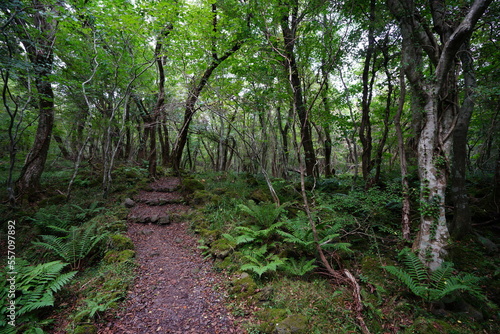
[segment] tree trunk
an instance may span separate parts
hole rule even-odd
[[[450,232],[454,238],[461,238],[467,235],[471,229],[471,217],[466,186],[467,152],[467,137],[469,125],[474,106],[474,101],[473,97],[476,84],[476,80],[473,65],[473,60],[469,46],[465,44],[459,55],[461,60],[464,77],[465,93],[465,97],[458,114],[454,131],[453,132],[453,152],[451,196],[454,208],[454,212],[453,219],[450,225]]]
[[[375,5],[375,0],[370,0],[370,20],[368,36],[368,45],[366,51],[364,66],[362,76],[363,91],[362,92],[362,116],[359,131],[359,135],[363,150],[362,151],[362,173],[366,188],[371,187],[370,173],[373,166],[372,163],[372,141],[370,115],[370,106],[371,102],[375,73],[374,57],[375,41],[374,35]]]
[[[387,34],[382,47],[382,51],[384,58],[384,67],[386,76],[388,81],[387,86],[388,91],[387,94],[386,103],[383,122],[384,124],[383,133],[378,145],[374,161],[375,169],[375,175],[373,181],[374,184],[379,184],[381,175],[381,169],[383,157],[385,146],[389,132],[389,120],[391,115],[392,101],[392,96],[394,88],[392,80],[392,75],[389,69],[389,62],[391,58],[390,54],[388,53],[388,49],[387,42],[389,41],[389,37]]]
[[[401,117],[404,107],[406,92],[406,86],[404,76],[404,72],[401,68],[400,79],[400,93],[398,109],[394,118],[394,122],[398,143],[398,147],[400,163],[402,192],[403,199],[402,208],[402,235],[405,240],[410,241],[410,190],[408,180],[408,172],[405,145],[402,128],[401,127]]]
[[[206,85],[213,72],[220,64],[234,53],[240,49],[243,44],[243,41],[237,41],[230,50],[229,50],[220,58],[214,54],[212,62],[205,71],[199,81],[189,89],[188,96],[185,104],[185,108],[183,124],[177,136],[177,138],[173,148],[171,159],[172,168],[177,171],[180,170],[183,151],[187,140],[190,124],[196,111],[195,106],[201,93]]]
[[[39,113],[38,124],[33,145],[27,156],[19,178],[16,183],[19,194],[37,192],[40,188],[40,179],[44,169],[50,145],[51,138],[54,119],[54,94],[50,80],[53,64],[53,45],[57,26],[57,22],[49,22],[50,18],[47,11],[52,9],[37,1],[34,1],[34,6],[36,11],[33,18],[33,22],[40,34],[35,38],[28,36],[25,29],[23,28],[26,23],[21,19],[16,19],[16,23],[19,27],[22,42],[28,53],[28,57],[33,66],[36,86],[38,94],[38,107]]]
[[[292,18],[290,19],[288,15],[284,16],[281,23],[285,51],[284,52],[286,57],[285,62],[285,66],[289,78],[293,96],[293,105],[299,119],[300,124],[301,144],[304,150],[306,175],[312,176],[317,174],[316,163],[316,158],[313,144],[311,127],[309,119],[309,115],[304,102],[303,97],[302,85],[300,79],[299,70],[296,61],[294,47],[295,47],[296,37],[295,33],[297,28],[298,22],[297,12],[299,4],[295,3],[292,9]]]

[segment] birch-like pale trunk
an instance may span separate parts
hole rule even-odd
[[[447,182],[447,176],[446,165],[444,162],[445,157],[449,156],[449,142],[441,143],[440,137],[437,98],[437,90],[435,87],[425,106],[425,124],[421,132],[418,144],[418,169],[421,182],[420,189],[420,230],[414,244],[414,250],[418,251],[420,257],[427,266],[432,270],[439,268],[446,254],[446,248],[449,238],[449,233],[446,220],[445,211],[445,194]],[[444,149],[445,152],[440,151]]]

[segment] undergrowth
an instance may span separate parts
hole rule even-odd
[[[10,311],[5,303],[0,304],[0,333],[44,333],[51,330],[65,331],[71,333],[78,331],[82,324],[87,331],[106,312],[116,308],[126,295],[127,288],[135,276],[136,267],[133,258],[134,251],[121,249],[130,242],[119,243],[120,249],[114,249],[117,243],[109,241],[111,237],[118,241],[117,235],[126,231],[125,217],[126,213],[119,200],[124,194],[115,191],[108,201],[96,200],[101,192],[95,174],[85,168],[81,169],[78,181],[74,185],[70,202],[56,189],[69,181],[72,172],[71,165],[56,161],[53,165],[49,166],[42,179],[44,192],[37,202],[14,209],[5,207],[0,208],[5,216],[16,221],[16,229],[15,290],[9,291],[9,282],[3,279],[0,283],[0,300],[6,301],[15,295],[16,311],[15,327],[5,321]],[[115,182],[127,184],[132,181],[137,188],[145,178],[141,170],[130,170],[123,168],[115,173]],[[117,260],[105,262],[105,255],[109,252],[127,252],[126,256],[122,256]],[[5,231],[8,229],[1,227],[0,236],[2,240],[6,240]],[[6,267],[0,267],[2,277],[7,277]],[[128,186],[125,191],[131,192],[136,188]]]
[[[265,184],[257,178],[242,184],[249,176],[203,174],[206,188],[217,192],[218,202],[209,202],[192,215],[193,229],[201,236],[200,244],[208,256],[214,256],[216,268],[236,277],[231,283],[231,308],[236,316],[247,318],[253,316],[246,324],[249,333],[274,333],[282,322],[301,320],[307,333],[346,333],[360,331],[356,316],[345,306],[354,303],[352,292],[348,287],[332,284],[318,260],[317,247],[321,247],[335,269],[347,268],[356,274],[361,289],[363,316],[368,327],[374,333],[390,332],[407,333],[434,333],[436,329],[452,333],[473,333],[479,330],[492,331],[499,327],[481,319],[498,317],[498,307],[485,297],[492,297],[481,288],[489,281],[499,280],[494,270],[486,268],[488,261],[483,259],[480,270],[488,272],[485,280],[457,266],[447,264],[435,273],[429,273],[422,264],[406,253],[401,257],[403,261],[401,265],[393,260],[407,244],[402,238],[400,224],[401,197],[398,182],[389,183],[383,188],[374,187],[367,191],[347,185],[346,179],[320,181],[309,186],[307,196],[311,199],[311,217],[315,223],[318,239],[314,238],[309,219],[294,189],[295,185],[282,180],[272,180],[273,184],[279,185],[283,206],[277,206],[270,201],[258,201],[252,196],[258,188],[261,199]],[[232,196],[234,183],[239,186],[239,196]],[[402,281],[407,290],[394,283],[397,279]],[[249,277],[241,278],[242,272],[249,273]]]

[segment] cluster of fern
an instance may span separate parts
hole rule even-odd
[[[317,267],[315,263],[316,244],[319,243],[320,247],[334,251],[350,252],[350,244],[339,241],[341,225],[328,223],[319,223],[317,227],[319,231],[319,242],[315,241],[311,228],[305,215],[300,211],[296,217],[288,220],[284,214],[289,203],[280,206],[270,203],[255,204],[252,200],[247,205],[243,204],[237,205],[240,210],[252,218],[255,225],[247,226],[238,226],[234,229],[232,234],[226,233],[222,236],[237,247],[242,254],[245,262],[240,269],[246,271],[252,272],[260,276],[267,272],[273,272],[279,269],[289,274],[303,276]],[[278,248],[291,250],[294,256],[285,257],[275,254]]]
[[[65,261],[70,263],[73,269],[80,269],[82,260],[86,258],[99,242],[108,236],[109,233],[98,234],[97,227],[95,223],[79,227],[72,226],[66,231],[64,236],[50,235],[41,235],[42,241],[34,241],[33,244],[46,248]]]
[[[108,233],[101,233],[96,223],[82,223],[103,209],[95,202],[86,210],[78,205],[50,206],[40,209],[31,219],[32,223],[41,231],[48,233],[40,236],[40,240],[33,241],[32,244],[49,250],[43,255],[49,257],[49,262],[36,265],[32,265],[27,261],[19,258],[15,260],[15,270],[11,270],[15,279],[15,326],[9,325],[7,315],[10,311],[5,303],[12,295],[14,291],[9,291],[10,283],[3,279],[0,283],[0,299],[2,303],[0,307],[0,333],[43,333],[43,327],[50,324],[51,320],[41,318],[38,310],[55,305],[55,293],[59,291],[74,278],[81,266],[84,259],[88,258],[99,243],[108,236]],[[4,278],[8,273],[0,272]]]
[[[6,322],[9,311],[5,303],[0,304],[0,332],[5,333],[15,333],[20,332],[27,333],[31,332],[36,333],[43,333],[41,326],[46,324],[47,321],[37,324],[38,319],[35,314],[37,310],[45,307],[54,306],[55,299],[54,294],[59,291],[76,275],[77,271],[64,272],[64,268],[69,264],[58,261],[54,261],[33,266],[21,259],[16,259],[15,276],[15,288],[16,326],[14,327]],[[6,280],[0,281],[0,300],[6,301],[8,289]],[[2,273],[2,277],[5,277],[5,273]]]
[[[482,279],[469,273],[456,274],[452,263],[445,262],[441,267],[434,271],[430,271],[419,258],[419,257],[408,249],[404,249],[401,254],[403,257],[404,268],[400,268],[393,266],[384,266],[385,270],[398,278],[412,293],[428,303],[439,301],[455,292],[466,292],[482,300],[486,300],[478,284]]]

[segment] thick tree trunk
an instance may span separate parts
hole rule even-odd
[[[436,88],[434,94],[429,97],[424,110],[426,116],[425,125],[421,133],[418,148],[418,167],[421,184],[420,189],[420,230],[414,245],[414,249],[418,251],[420,257],[425,264],[432,270],[436,270],[441,265],[446,254],[446,246],[448,245],[449,233],[446,220],[445,211],[445,194],[447,182],[447,172],[444,160],[448,153],[438,146],[439,140],[438,132],[439,122],[438,117],[437,90]]]
[[[54,120],[54,114],[53,91],[50,83],[45,81],[45,79],[37,79],[37,87],[39,95],[39,116],[37,129],[33,145],[27,157],[19,178],[17,182],[18,192],[19,194],[35,192],[40,189],[40,179],[44,169],[50,145],[52,131]]]

